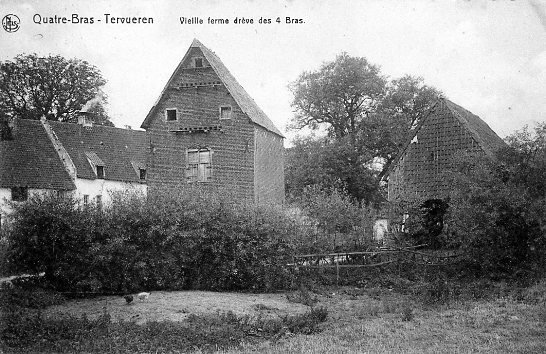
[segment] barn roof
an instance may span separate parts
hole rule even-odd
[[[41,122],[37,120],[15,119],[13,140],[0,141],[0,187],[6,188],[15,187],[24,187],[40,189],[75,190],[75,185],[60,159]]]
[[[106,180],[111,180],[127,182],[140,182],[138,166],[145,166],[147,146],[145,132],[99,125],[87,126],[63,122],[49,122],[64,148],[70,156],[77,170],[77,178],[96,179],[96,175],[90,163],[104,166],[104,176]]]
[[[505,147],[506,143],[492,130],[486,122],[476,115],[447,99],[443,97],[438,99],[424,115],[405,143],[399,154],[396,157],[389,165],[385,167],[384,177],[388,176],[403,155],[414,138],[418,133],[422,126],[426,123],[427,119],[436,108],[440,105],[447,108],[448,112],[466,128],[480,148],[488,155],[493,157],[495,152],[501,148]]]
[[[254,123],[284,138],[282,133],[277,129],[273,123],[250,96],[225,66],[216,54],[203,45],[199,40],[194,39],[187,53],[181,61],[164,88],[156,102],[149,112],[141,126],[143,128],[147,128],[155,111],[157,105],[174,78],[181,68],[191,48],[199,48],[215,72],[242,110],[249,118]]]

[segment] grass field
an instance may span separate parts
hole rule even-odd
[[[176,345],[172,343],[194,330],[191,335],[207,337],[203,345],[188,345],[185,341],[177,352],[275,353],[540,353],[546,352],[546,281],[516,294],[480,300],[453,301],[439,305],[425,305],[419,296],[399,293],[382,288],[363,289],[349,288],[327,288],[311,295],[316,305],[328,308],[328,319],[319,325],[320,333],[297,334],[284,330],[273,336],[262,335],[254,330],[245,329],[246,321],[259,318],[282,318],[292,314],[304,314],[310,307],[293,301],[297,294],[247,294],[192,291],[180,292],[153,292],[148,300],[127,305],[124,299],[116,296],[82,300],[73,300],[41,310],[42,316],[50,320],[82,317],[100,320],[101,314],[108,313],[113,324],[98,332],[95,338],[83,335],[76,344],[62,337],[44,348],[44,352],[56,352],[60,348],[68,347],[91,352],[100,352],[108,348],[118,352],[176,352]],[[219,322],[213,319],[230,310],[245,320],[233,327],[233,321]],[[33,353],[41,348],[34,343],[25,350]],[[191,322],[191,315],[208,316],[203,320]],[[115,323],[126,324],[118,328]]]

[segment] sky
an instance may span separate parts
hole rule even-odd
[[[195,37],[216,53],[239,82],[283,133],[293,114],[291,103],[292,95],[287,86],[303,72],[317,70],[324,62],[333,60],[342,52],[366,58],[372,63],[380,66],[382,73],[393,79],[408,74],[424,77],[425,83],[441,90],[447,98],[478,115],[502,137],[533,123],[546,121],[546,0],[487,0],[341,1],[325,0],[221,1],[217,0],[113,1],[30,1],[0,0],[0,18],[13,13],[20,18],[20,27],[16,32],[8,33],[0,27],[0,61],[10,60],[20,53],[54,54],[85,60],[97,67],[108,82],[104,89],[109,101],[108,111],[115,126],[139,127]],[[152,17],[153,24],[106,23],[106,13],[111,17]],[[94,18],[94,23],[46,23],[48,18],[65,17],[70,20],[74,14],[79,18]],[[203,19],[203,24],[180,24],[180,17]],[[209,19],[228,19],[230,24],[208,24]],[[252,19],[253,23],[233,23],[235,18]],[[297,19],[303,23],[286,23],[286,17]],[[287,132],[288,143],[298,132]],[[271,19],[271,24],[259,23],[260,18]]]

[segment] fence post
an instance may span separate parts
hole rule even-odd
[[[336,270],[336,286],[339,287],[339,261],[337,257],[335,258]]]

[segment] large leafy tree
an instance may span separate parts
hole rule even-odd
[[[19,55],[12,61],[0,62],[0,111],[4,111],[8,118],[37,119],[44,117],[49,120],[68,121],[76,119],[77,112],[81,110],[88,102],[86,109],[92,113],[95,123],[111,125],[103,105],[107,104],[107,98],[101,91],[106,82],[99,70],[88,62],[77,59],[67,59],[59,55],[43,57],[33,54],[28,55]]]
[[[365,58],[354,57],[342,52],[334,61],[325,63],[319,70],[303,73],[289,86],[294,96],[292,106],[296,112],[288,128],[295,130],[306,128],[312,131],[327,131],[327,136],[314,141],[307,139],[295,141],[295,147],[289,154],[287,164],[287,189],[296,195],[303,190],[302,187],[319,179],[324,187],[337,187],[340,182],[350,195],[360,201],[370,202],[376,199],[378,187],[378,171],[372,169],[374,161],[389,162],[396,156],[408,132],[417,122],[419,118],[433,103],[441,92],[424,84],[422,78],[407,76],[390,81],[381,73],[379,67],[368,62]],[[308,156],[312,156],[314,163],[301,164]]]

